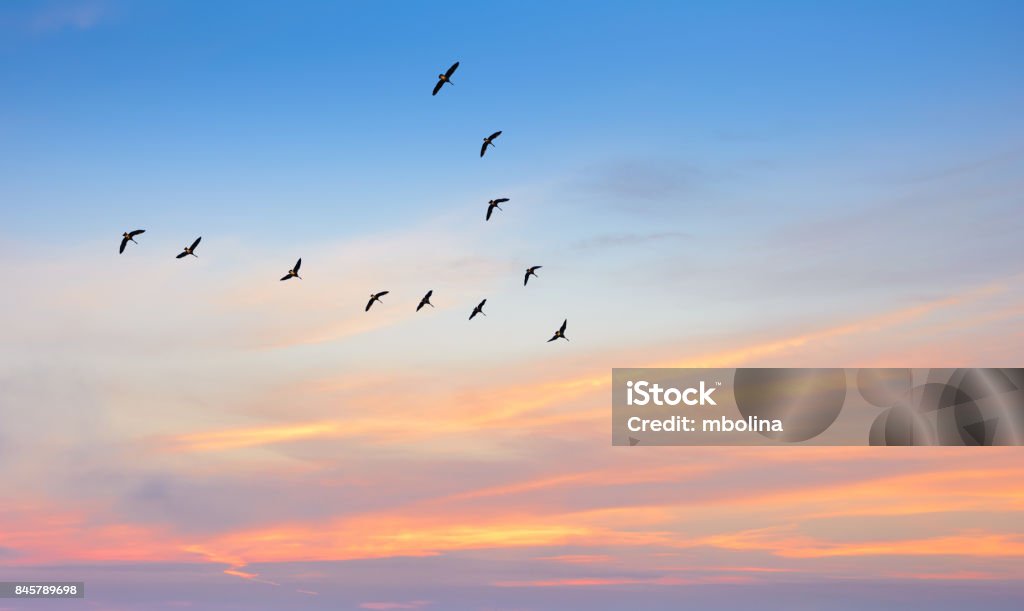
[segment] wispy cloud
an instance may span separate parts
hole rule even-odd
[[[100,25],[109,14],[109,7],[107,3],[96,0],[81,2],[61,2],[52,4],[28,16],[25,21],[28,29],[35,33],[51,33],[66,30],[88,30]]]

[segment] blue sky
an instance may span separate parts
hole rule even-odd
[[[1020,5],[1013,3],[758,3],[642,3],[633,9],[589,3],[439,6],[247,2],[199,3],[97,1],[90,24],[33,25],[41,12],[62,10],[63,3],[12,3],[3,8],[2,78],[3,186],[5,224],[20,233],[72,234],[146,222],[184,228],[197,224],[259,236],[334,238],[341,231],[377,230],[418,221],[526,183],[547,186],[541,206],[557,208],[574,191],[571,178],[611,163],[653,163],[682,181],[709,182],[708,190],[659,204],[685,209],[688,224],[708,223],[708,207],[772,208],[778,214],[814,213],[830,184],[925,174],[1014,152],[1021,135]],[[757,162],[782,166],[788,203],[743,184],[744,174]],[[433,76],[457,58],[464,63],[450,94],[430,99]],[[500,165],[472,155],[481,136],[504,128]],[[616,214],[590,215],[585,223],[599,229],[624,221]],[[650,210],[629,216],[635,224],[657,225]]]
[[[1009,608],[1024,567],[1019,458],[1014,452],[882,454],[866,449],[657,449],[625,455],[608,445],[612,367],[874,366],[923,367],[1020,365],[1024,314],[1024,111],[1024,5],[1018,2],[385,3],[48,0],[0,3],[0,242],[8,267],[0,315],[0,484],[0,542],[0,570],[25,578],[86,577],[93,609],[194,608],[510,609],[619,608],[627,599],[646,608],[675,608],[680,595],[723,609],[824,598],[844,587],[850,607],[905,608],[908,601]],[[454,85],[431,97],[436,75],[458,59]],[[116,253],[122,230],[148,230],[123,256]],[[512,198],[490,222],[483,221],[488,198]],[[301,255],[304,281],[277,281]],[[500,128],[505,133],[481,160],[482,137]],[[571,342],[545,343],[565,317]],[[199,259],[173,257],[200,234]],[[486,296],[488,317],[466,322],[471,307]],[[428,288],[438,308],[412,311]],[[392,291],[367,315],[368,293]],[[523,269],[544,266],[524,290]]]

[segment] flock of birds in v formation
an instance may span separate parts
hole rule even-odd
[[[436,96],[445,84],[454,85],[450,78],[459,66],[458,60],[444,73],[438,75],[438,80],[431,95]],[[145,232],[144,228],[123,233],[118,253],[123,253],[128,243],[137,243],[134,238]],[[489,200],[484,221],[489,221],[495,209],[502,210],[500,204],[510,201],[508,197]],[[189,256],[198,257],[195,252],[202,239],[201,235],[190,245],[184,247],[182,252],[175,257],[181,259]],[[494,140],[503,133],[499,130],[484,138],[480,151],[480,158],[484,156],[487,151],[488,147],[495,147]],[[302,262],[300,257],[291,269],[280,280],[285,281],[295,278],[301,279],[299,272]],[[364,311],[369,311],[375,302],[382,303],[381,298],[389,293],[388,290],[371,294]],[[548,342],[560,339],[569,340],[565,335],[567,323],[566,318]],[[434,307],[430,300],[434,290],[428,290],[417,306],[416,311],[420,310],[426,305]],[[539,277],[535,272],[543,266],[536,265],[526,269],[524,280],[524,288],[527,284],[531,276]],[[485,315],[483,308],[487,300],[483,299],[472,311],[469,317],[470,321],[478,314]]]

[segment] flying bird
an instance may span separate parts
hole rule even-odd
[[[302,261],[300,257],[293,268],[289,270],[287,274],[279,280],[283,281],[291,279],[293,277],[298,277],[301,281],[301,276],[299,276],[299,271]]]
[[[487,149],[488,145],[495,146],[493,140],[500,136],[503,133],[500,130],[495,132],[489,136],[484,138],[480,153],[480,157],[483,157]]]
[[[487,300],[483,299],[473,310],[469,318],[471,321],[478,313],[485,316],[487,315],[483,312],[483,308]]]
[[[454,85],[454,83],[449,79],[459,66],[459,62],[457,61],[443,74],[438,74],[438,81],[433,90],[432,95],[435,97],[445,83]]]
[[[124,232],[123,234],[121,244],[120,242],[119,254],[124,252],[126,246],[129,241],[137,244],[134,239],[134,237],[141,234],[146,231],[142,229],[138,229],[130,232]]]
[[[364,311],[369,311],[374,302],[378,302],[382,303],[379,298],[389,293],[389,291],[383,291],[371,295],[369,300],[366,306]]]
[[[564,333],[567,325],[567,319],[563,321],[561,326],[555,333],[552,338],[547,341],[551,342],[560,338],[569,341],[567,337],[566,337]]]
[[[416,311],[418,311],[425,305],[429,305],[434,308],[434,305],[430,301],[432,294],[432,290],[428,290],[428,291],[418,304]]]
[[[184,247],[183,252],[177,255],[176,258],[180,259],[190,255],[197,257],[197,256],[194,252],[195,249],[199,244],[202,238],[200,236],[189,246]]]
[[[496,199],[489,200],[485,220],[489,220],[490,219],[495,208],[502,210],[500,207],[500,203],[504,203],[511,200],[508,198],[500,198]]]
[[[524,278],[524,286],[526,286],[530,277],[532,276],[539,277],[535,271],[543,267],[538,265],[539,266],[532,266],[526,269],[526,272]]]

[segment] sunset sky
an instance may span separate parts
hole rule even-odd
[[[6,260],[0,331],[0,580],[85,580],[86,600],[35,602],[30,609],[268,611],[286,609],[468,610],[661,609],[1015,609],[1024,595],[1024,453],[1015,448],[612,448],[610,441],[612,367],[1018,367],[1024,365],[1024,4],[1012,1],[416,3],[50,0],[0,3],[0,245]],[[458,59],[453,85],[430,97],[437,75]],[[500,128],[498,146],[479,159],[480,140]],[[483,213],[495,196],[512,199],[487,223]],[[173,257],[200,234],[199,259]],[[277,281],[301,256],[303,281]],[[566,317],[570,342],[545,343]],[[147,230],[119,256],[121,232]],[[413,310],[428,288],[437,307]],[[366,314],[368,294],[391,291]],[[487,317],[465,320],[484,297]],[[524,289],[523,269],[544,265]],[[0,611],[30,607],[0,598]]]

